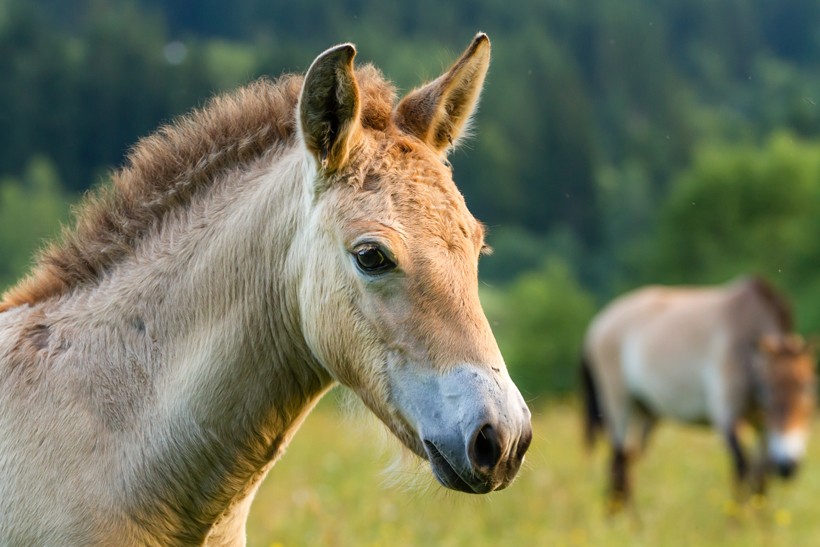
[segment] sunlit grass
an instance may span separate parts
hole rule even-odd
[[[603,500],[607,455],[604,442],[591,455],[582,450],[578,410],[567,404],[534,409],[534,441],[519,480],[505,491],[481,497],[449,492],[432,483],[427,468],[412,465],[384,474],[391,460],[390,450],[383,450],[385,433],[372,423],[360,425],[360,416],[347,415],[330,402],[322,404],[308,419],[283,458],[273,469],[257,496],[249,523],[249,546],[290,546],[310,545],[356,546],[407,545],[468,546],[699,545],[809,545],[816,541],[818,531],[816,495],[820,492],[820,431],[815,431],[806,466],[793,484],[773,483],[769,496],[739,506],[730,499],[728,458],[720,439],[710,431],[661,424],[646,455],[635,468],[636,508],[612,519],[605,516]]]

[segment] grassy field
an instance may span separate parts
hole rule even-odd
[[[534,409],[534,440],[519,478],[509,489],[481,497],[448,492],[433,483],[426,467],[409,465],[387,472],[397,441],[385,439],[384,429],[358,414],[339,411],[331,396],[308,419],[283,458],[272,471],[257,496],[249,522],[249,546],[502,546],[603,546],[632,545],[661,546],[694,545],[785,546],[817,544],[820,531],[820,427],[815,429],[806,464],[793,484],[773,483],[768,498],[740,507],[730,501],[728,457],[718,438],[709,431],[661,424],[646,455],[638,462],[635,473],[636,511],[609,518],[604,515],[603,496],[607,455],[602,442],[591,455],[582,450],[577,409],[567,404]]]

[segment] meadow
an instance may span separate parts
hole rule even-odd
[[[772,482],[767,499],[756,499],[740,507],[730,496],[729,461],[720,439],[709,430],[661,423],[634,472],[636,496],[635,510],[607,518],[603,504],[608,454],[603,442],[587,453],[581,441],[579,410],[574,403],[533,404],[534,440],[518,480],[506,490],[482,497],[448,492],[434,483],[426,467],[406,461],[395,469],[391,464],[400,452],[395,441],[362,410],[343,410],[333,395],[323,402],[308,418],[284,456],[273,469],[257,495],[248,526],[250,547],[337,546],[555,546],[640,545],[653,546],[701,545],[776,546],[817,544],[817,494],[820,490],[820,428],[815,426],[806,463],[793,483]]]

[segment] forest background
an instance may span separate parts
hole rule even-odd
[[[336,42],[351,41],[358,45],[357,63],[373,62],[405,92],[442,72],[479,29],[489,34],[493,44],[493,62],[476,122],[476,136],[452,156],[455,178],[473,213],[487,224],[494,254],[481,261],[482,297],[512,374],[530,401],[562,396],[574,390],[582,331],[597,309],[619,293],[647,283],[720,283],[742,275],[763,274],[794,301],[800,331],[820,333],[820,3],[810,0],[790,1],[636,0],[418,1],[392,4],[381,0],[192,2],[183,0],[0,0],[0,290],[11,285],[29,269],[33,251],[70,219],[69,208],[88,189],[103,183],[137,139],[217,94],[262,76],[304,71],[317,54]]]

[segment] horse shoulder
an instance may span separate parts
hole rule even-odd
[[[646,309],[653,307],[658,300],[659,292],[662,288],[653,286],[639,289],[616,298],[594,317],[587,331],[585,339],[585,348],[591,358],[609,356],[611,360],[623,351],[625,340],[639,331],[647,315]]]

